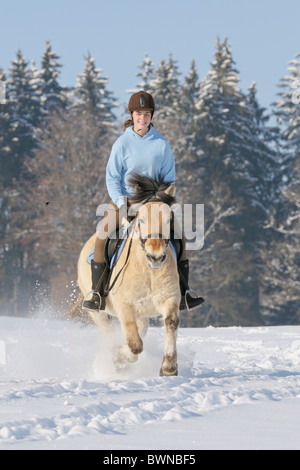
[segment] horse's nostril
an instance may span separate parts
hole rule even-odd
[[[165,253],[164,255],[157,257],[153,256],[149,254],[147,254],[146,257],[148,260],[148,261],[155,262],[163,262],[165,261],[167,257]]]

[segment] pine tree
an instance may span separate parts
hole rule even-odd
[[[167,64],[163,59],[157,69],[154,70],[154,77],[149,84],[149,91],[154,97],[157,110],[156,115],[157,118],[163,118],[176,115],[179,109],[180,93],[180,73],[176,61],[173,60],[172,54],[170,54]]]
[[[145,56],[142,63],[137,66],[141,70],[135,76],[140,78],[140,82],[137,84],[135,88],[126,90],[126,93],[128,93],[131,95],[141,90],[145,90],[143,91],[149,92],[150,88],[150,83],[153,77],[154,71],[154,63],[149,57],[147,53],[145,53]],[[126,106],[124,110],[124,111],[126,115],[128,111]]]
[[[5,91],[5,98],[0,104],[0,185],[1,195],[6,185],[10,183],[13,177],[16,163],[13,156],[12,151],[12,146],[13,130],[8,98],[6,90],[6,86],[7,80],[4,71],[0,70],[0,81],[4,84],[3,88]]]
[[[184,77],[184,81],[181,87],[180,106],[181,110],[182,118],[186,126],[187,132],[191,131],[192,124],[196,113],[196,102],[198,101],[200,88],[199,79],[196,67],[195,61],[192,59],[189,73]]]
[[[281,191],[280,198],[273,210],[269,225],[273,235],[269,251],[266,255],[266,268],[268,272],[265,300],[265,314],[267,319],[271,324],[286,323],[298,323],[300,318],[300,251],[299,247],[300,237],[300,120],[299,92],[300,88],[300,53],[288,64],[288,74],[281,80],[279,98],[276,103],[275,114],[281,129],[281,147],[282,159],[279,174],[280,178],[279,187]]]
[[[149,85],[153,77],[154,69],[154,62],[149,58],[148,53],[146,53],[142,63],[137,67],[142,70],[136,74],[137,77],[139,77],[140,81],[137,85],[137,90],[135,91],[141,90],[148,91],[149,87]]]
[[[40,91],[36,86],[36,79],[31,68],[29,68],[29,62],[23,56],[20,50],[17,53],[17,58],[12,62],[9,79],[7,83],[8,107],[10,115],[12,134],[11,155],[15,162],[14,167],[14,177],[18,178],[22,169],[22,165],[25,158],[32,156],[32,152],[36,146],[37,129],[40,123],[41,115],[41,104],[40,100],[41,96]]]
[[[282,159],[279,143],[280,137],[280,132],[278,126],[268,126],[270,115],[266,114],[266,109],[259,105],[256,95],[257,94],[255,81],[249,88],[249,92],[246,98],[246,102],[249,113],[250,120],[248,124],[251,132],[253,147],[248,157],[251,162],[253,173],[256,179],[256,184],[254,185],[251,197],[257,200],[257,204],[261,206],[263,220],[266,221],[269,213],[277,203],[280,197],[281,181],[282,176],[280,170]]]
[[[197,154],[197,149],[193,145],[195,138],[195,134],[197,131],[197,126],[195,126],[195,117],[197,113],[196,104],[199,100],[200,84],[195,62],[196,61],[192,60],[189,72],[184,78],[184,82],[181,86],[180,97],[180,118],[186,139],[185,147],[187,148],[185,153],[189,156],[189,160],[193,159],[193,155]],[[190,153],[187,152],[187,149],[190,150]]]
[[[92,119],[94,123],[98,123],[100,125],[103,132],[111,131],[114,125],[115,117],[113,110],[117,105],[112,93],[106,87],[108,80],[107,78],[101,76],[103,70],[96,67],[94,57],[93,59],[89,52],[85,59],[85,68],[82,74],[79,74],[76,86],[74,90],[74,100],[73,109],[82,114],[88,119]]]
[[[263,228],[271,196],[265,196],[272,190],[267,188],[265,165],[269,167],[274,165],[275,157],[268,145],[264,143],[263,119],[257,122],[258,105],[254,105],[254,88],[250,97],[243,94],[238,87],[239,77],[233,61],[230,47],[226,38],[223,42],[217,41],[215,59],[207,76],[201,81],[197,111],[197,122],[198,130],[195,136],[194,147],[201,149],[198,164],[198,179],[194,167],[193,176],[205,208],[206,228],[210,233],[205,242],[205,247],[200,254],[201,261],[208,264],[203,268],[206,276],[202,276],[211,301],[210,310],[217,322],[233,321],[240,324],[253,324],[261,322],[260,307],[260,295],[261,251],[265,241]]]
[[[41,106],[40,102],[41,92],[36,75],[36,69],[34,65],[29,68],[29,63],[19,50],[16,58],[12,63],[7,84],[7,98],[5,118],[7,134],[1,149],[1,166],[4,170],[3,179],[4,189],[1,195],[1,208],[3,216],[1,220],[1,257],[2,271],[0,281],[0,290],[3,303],[7,303],[9,311],[16,315],[22,312],[22,308],[26,303],[26,298],[30,293],[31,279],[26,273],[27,253],[22,250],[19,238],[14,230],[16,226],[22,227],[24,218],[30,217],[30,213],[24,213],[24,199],[19,197],[19,185],[25,174],[26,162],[32,158],[37,145],[38,127],[41,121]]]
[[[1,96],[0,107],[0,294],[1,296],[3,283],[6,278],[5,266],[4,264],[6,247],[4,241],[7,227],[9,222],[9,217],[7,195],[7,188],[13,178],[15,162],[12,152],[12,125],[8,106],[7,93],[5,92],[5,97]],[[3,70],[0,68],[0,80],[4,85],[2,91],[5,91],[6,81],[6,76]]]
[[[58,113],[67,108],[68,104],[69,104],[67,95],[68,91],[67,87],[61,86],[58,81],[62,65],[58,63],[59,57],[52,49],[50,41],[46,41],[46,49],[41,60],[41,69],[40,76],[42,83],[42,108],[44,113],[44,117],[48,119],[52,112]]]

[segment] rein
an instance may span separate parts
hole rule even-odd
[[[115,277],[114,280],[107,290],[103,293],[103,297],[106,297],[112,289],[113,288],[121,273],[125,267],[128,261],[132,245],[132,243],[133,237],[131,236],[129,243],[129,244],[125,261],[123,265]],[[107,282],[107,285],[109,285],[110,275],[111,277],[112,272],[110,272],[110,274],[109,278]],[[132,227],[131,231],[133,231],[133,228],[135,227]]]

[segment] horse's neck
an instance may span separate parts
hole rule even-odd
[[[148,267],[146,258],[145,253],[137,236],[133,238],[131,244],[130,253],[129,260],[128,258],[128,263],[133,263],[136,268],[136,269],[138,275],[139,268],[141,268]],[[130,237],[127,242],[127,246],[129,247],[130,239]]]
[[[144,250],[143,250],[140,242],[139,239],[133,239],[132,242],[131,255],[135,255],[130,258],[133,258],[134,256],[134,262],[140,264],[145,265],[146,261],[145,253]]]

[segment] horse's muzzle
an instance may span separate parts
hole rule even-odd
[[[146,254],[146,257],[148,265],[151,269],[160,269],[166,260],[168,255],[164,254],[158,257],[148,254]]]

